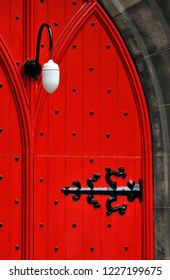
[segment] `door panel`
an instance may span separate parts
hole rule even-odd
[[[107,186],[105,179],[105,168],[109,166],[117,170],[121,165],[126,169],[127,178],[116,178],[118,186],[126,186],[128,180],[132,179],[136,182],[143,177],[142,164],[142,141],[140,123],[137,104],[135,98],[135,93],[123,61],[113,41],[106,31],[106,27],[94,13],[85,22],[74,35],[69,44],[65,50],[60,63],[61,71],[61,83],[57,92],[45,99],[41,117],[37,130],[35,146],[35,179],[39,187],[34,194],[35,208],[35,230],[37,234],[34,242],[35,258],[94,259],[140,259],[142,255],[141,222],[141,202],[137,199],[132,203],[127,201],[127,197],[120,197],[114,205],[127,203],[127,212],[121,216],[118,211],[107,217],[106,213],[106,196],[95,195],[95,199],[100,202],[101,207],[97,209],[87,203],[86,197],[82,195],[80,200],[73,202],[71,195],[65,197],[60,190],[66,185],[71,186],[73,180],[78,179],[83,186],[87,186],[86,179],[96,173],[101,173],[101,178],[94,186]],[[42,219],[45,226],[39,228]],[[40,184],[40,178],[45,178]]]
[[[97,170],[102,174],[107,162],[112,166],[119,165],[135,167],[133,171],[127,167],[127,173],[131,170],[131,176],[137,181],[141,173],[140,171],[141,159],[129,160],[121,157],[121,160],[108,158],[101,162],[101,159],[95,158],[95,163],[90,163],[89,158],[73,157],[65,157],[63,158],[55,156],[51,157],[41,156],[36,156],[35,161],[35,186],[34,227],[35,233],[34,237],[35,259],[82,259],[113,259],[117,258],[124,259],[141,259],[141,204],[138,199],[133,202],[127,202],[127,198],[119,197],[115,204],[127,203],[128,205],[125,215],[121,216],[118,212],[113,213],[109,216],[106,215],[106,196],[102,196],[96,195],[95,198],[101,203],[101,208],[95,209],[87,203],[85,196],[77,201],[73,201],[71,196],[63,196],[60,189],[67,183],[71,185],[73,179],[77,179],[81,181],[82,185],[86,185],[86,179]],[[127,176],[127,178],[117,180],[118,185],[126,185],[126,183],[131,177]],[[107,186],[103,177],[95,186]]]
[[[18,0],[19,7],[18,14],[15,8],[12,13],[15,17],[15,28],[10,25],[11,33],[3,31],[5,41],[10,44],[9,36],[13,36],[15,41],[18,46],[16,54],[12,56],[13,46],[8,50],[3,42],[1,59],[2,63],[2,86],[0,86],[0,129],[0,168],[0,195],[1,223],[0,234],[2,250],[0,258],[53,259],[140,259],[153,258],[153,226],[151,222],[153,218],[152,205],[153,196],[152,191],[152,156],[150,126],[146,102],[142,88],[136,70],[126,47],[116,28],[97,1],[93,0],[62,1],[49,0],[44,2],[33,0],[26,3]],[[44,22],[49,22],[53,30],[54,46],[53,59],[59,63],[61,74],[61,81],[58,90],[51,95],[47,95],[41,84],[41,79],[35,81],[25,77],[20,61],[14,62],[17,58],[22,61],[34,56],[35,50],[36,36],[39,26]],[[100,207],[96,208],[87,199],[87,194],[82,194],[78,200],[72,198],[73,194],[65,195],[61,190],[66,186],[72,187],[73,180],[78,180],[83,188],[87,188],[88,183],[87,179],[93,177],[95,173],[100,174],[100,178],[94,182],[94,188],[109,188],[106,177],[106,167],[110,167],[116,171],[121,167],[125,168],[126,176],[111,176],[111,180],[116,180],[118,190],[120,186],[127,187],[128,181],[132,180],[137,184],[142,178],[143,186],[143,199],[136,198],[130,202],[125,195],[117,196],[117,200],[112,202],[111,207],[126,204],[127,208],[124,214],[117,211],[107,214],[107,202],[110,196],[105,194],[95,194],[93,198],[100,203]],[[42,65],[48,58],[47,52],[48,42],[47,32],[43,32],[41,42],[42,46],[40,58]],[[8,14],[15,1],[6,1],[5,9]],[[25,48],[21,47],[23,40]]]
[[[23,212],[23,186],[22,175],[23,169],[22,165],[23,161],[21,140],[20,129],[16,108],[14,100],[12,96],[12,91],[15,92],[15,89],[10,85],[6,76],[4,72],[8,72],[4,66],[1,62],[0,71],[1,83],[0,90],[0,259],[21,259],[23,252],[22,248],[23,246],[22,226]],[[3,52],[4,57],[5,59],[5,55]]]
[[[0,220],[0,259],[22,259],[22,248],[23,244],[22,229],[22,205],[23,201],[22,196],[22,156],[17,157],[13,156],[1,156],[0,161],[0,168],[2,176],[0,180],[0,203],[1,207]]]

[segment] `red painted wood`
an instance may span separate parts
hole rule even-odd
[[[1,258],[12,259],[22,258],[31,259],[153,259],[153,206],[152,157],[150,127],[148,113],[143,91],[135,68],[125,45],[117,30],[97,1],[87,1],[77,0],[76,5],[71,1],[48,0],[43,2],[32,0],[26,2],[18,1],[17,7],[14,0],[3,3],[2,16],[3,25],[2,29],[0,62],[1,66],[0,111],[0,127],[4,128],[0,135],[0,174],[4,174],[0,182],[0,221],[3,225],[0,229]],[[128,175],[125,179],[117,178],[118,185],[125,185],[128,180],[132,179],[137,182],[139,178],[143,178],[143,203],[136,199],[132,204],[125,197],[119,198],[114,204],[127,203],[128,207],[125,215],[121,216],[117,212],[107,217],[105,206],[106,196],[95,196],[101,202],[101,208],[95,210],[92,205],[87,204],[85,196],[75,203],[70,196],[65,197],[61,190],[66,184],[70,185],[75,178],[81,181],[82,185],[86,185],[86,180],[96,172],[101,173],[101,179],[94,185],[99,186],[107,185],[104,178],[106,165],[116,169],[123,165]],[[55,94],[49,95],[43,90],[40,78],[37,83],[25,76],[21,64],[27,59],[35,56],[35,48],[37,32],[42,22],[47,22],[52,26],[54,43],[53,59],[59,63],[61,71],[61,83]],[[40,59],[43,64],[49,57],[47,31],[43,31]],[[19,160],[15,159],[18,154]],[[9,16],[4,17],[4,13]],[[19,203],[14,202],[19,199]]]
[[[28,133],[29,119],[27,113],[27,109],[24,89],[17,71],[17,69],[11,57],[11,55],[2,38],[0,36],[0,60],[1,64],[0,71],[1,82],[0,93],[0,125],[1,129],[0,136],[0,175],[1,173],[0,185],[0,259],[22,259],[24,255],[23,233],[24,231],[23,224],[25,213],[25,199],[24,194],[26,185],[23,186],[23,173],[24,175],[26,166],[23,159],[22,149],[29,146],[27,137]],[[23,134],[21,138],[21,130]]]

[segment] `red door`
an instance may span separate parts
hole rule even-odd
[[[1,36],[0,116],[0,259],[140,259],[153,258],[152,159],[150,126],[146,103],[138,75],[125,45],[117,30],[97,1],[35,1],[23,2],[14,0],[3,3],[2,16],[3,22]],[[39,27],[44,22],[48,22],[53,28],[54,46],[53,59],[59,63],[61,72],[61,82],[57,91],[50,96],[43,90],[40,79],[37,83],[24,75],[22,65],[27,58],[35,57],[36,38]],[[48,37],[45,31],[42,36],[41,63],[45,62],[47,58]]]

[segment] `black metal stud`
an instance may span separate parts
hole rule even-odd
[[[111,228],[112,224],[111,226],[111,223],[108,223],[107,227],[108,225],[108,228]]]
[[[90,248],[90,251],[94,251],[94,247],[92,245]]]
[[[73,1],[72,4],[75,5],[78,3],[75,1]]]
[[[58,247],[55,247],[54,250],[55,251],[57,252],[58,251]]]
[[[76,132],[73,132],[72,135],[75,136],[76,136]]]
[[[15,161],[19,161],[19,156],[15,156]]]
[[[44,182],[44,178],[40,178],[40,181],[41,183]]]
[[[59,114],[59,110],[57,108],[55,111],[55,114]]]
[[[108,43],[106,46],[107,49],[110,49],[110,45]]]
[[[127,245],[123,248],[127,251],[129,249]]]
[[[44,132],[42,131],[40,131],[40,136],[43,136],[44,134]]]
[[[19,204],[19,200],[17,198],[15,201],[15,204]]]
[[[18,61],[16,61],[16,65],[19,66],[20,64],[20,62]]]
[[[40,223],[40,228],[42,228],[44,226],[43,223]]]
[[[2,82],[1,84],[0,82],[0,88],[4,87],[3,86]]]
[[[90,115],[94,115],[94,111],[90,111]]]
[[[128,116],[128,111],[125,111],[124,114],[124,116]]]
[[[58,26],[58,22],[55,22],[54,25],[56,28]]]
[[[54,203],[56,206],[58,204],[58,200],[55,200]]]
[[[4,179],[3,178],[2,174],[1,176],[0,174],[0,180]]]
[[[16,19],[17,20],[19,20],[19,16],[17,14]]]
[[[4,227],[3,226],[2,222],[1,224],[0,222],[0,228]]]
[[[76,88],[73,88],[72,91],[75,92],[76,92]]]
[[[94,69],[91,65],[89,68],[90,71],[93,71]]]
[[[4,128],[0,128],[0,133],[2,133],[3,129]]]
[[[106,138],[110,138],[110,133],[107,133],[106,136]]]
[[[111,93],[111,89],[110,88],[106,91],[109,93]]]
[[[44,48],[44,43],[41,43],[41,47]]]
[[[19,250],[20,246],[19,248],[19,245],[16,245],[15,248],[17,250]]]
[[[75,224],[77,223],[73,223],[72,227],[75,228],[76,228],[77,225]]]
[[[41,3],[44,3],[44,0],[40,0]]]
[[[76,45],[76,44],[73,44],[72,48],[73,47],[74,50],[77,46]]]
[[[90,158],[90,161],[91,163],[95,161],[94,160],[93,158]]]
[[[94,27],[95,25],[95,23],[93,22],[91,22],[91,26]]]

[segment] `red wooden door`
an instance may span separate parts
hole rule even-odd
[[[152,221],[153,217],[152,202],[152,160],[150,127],[148,113],[143,91],[135,68],[125,45],[117,30],[97,1],[30,1],[26,3],[18,0],[17,9],[14,1],[6,1],[3,5],[2,16],[4,22],[1,40],[0,123],[0,243],[1,248],[0,253],[1,258],[62,259],[132,259],[153,258],[153,230]],[[24,76],[22,64],[27,58],[35,56],[36,35],[39,27],[43,22],[48,22],[53,27],[54,43],[53,59],[59,63],[61,72],[61,81],[58,90],[50,96],[43,90],[40,79],[36,82]],[[97,173],[101,176],[94,184],[94,188],[101,187],[108,189],[109,185],[105,176],[107,166],[117,171],[122,166],[127,176],[110,176],[110,180],[115,180],[118,186],[127,186],[129,180],[133,180],[139,188],[139,179],[142,179],[143,188],[142,199],[136,198],[131,203],[126,196],[117,195],[117,200],[109,204],[109,194],[99,193],[95,194],[94,199],[100,203],[100,207],[94,207],[94,203],[88,203],[87,198],[88,194],[83,194],[76,200],[72,199],[73,194],[66,195],[61,191],[66,185],[73,188],[72,182],[78,179],[83,189],[88,187],[87,179]],[[48,37],[45,31],[42,37],[41,62],[45,62],[47,58]],[[118,211],[108,213],[108,204],[112,207],[118,206],[125,207],[124,212]],[[8,17],[3,17],[5,12]]]

